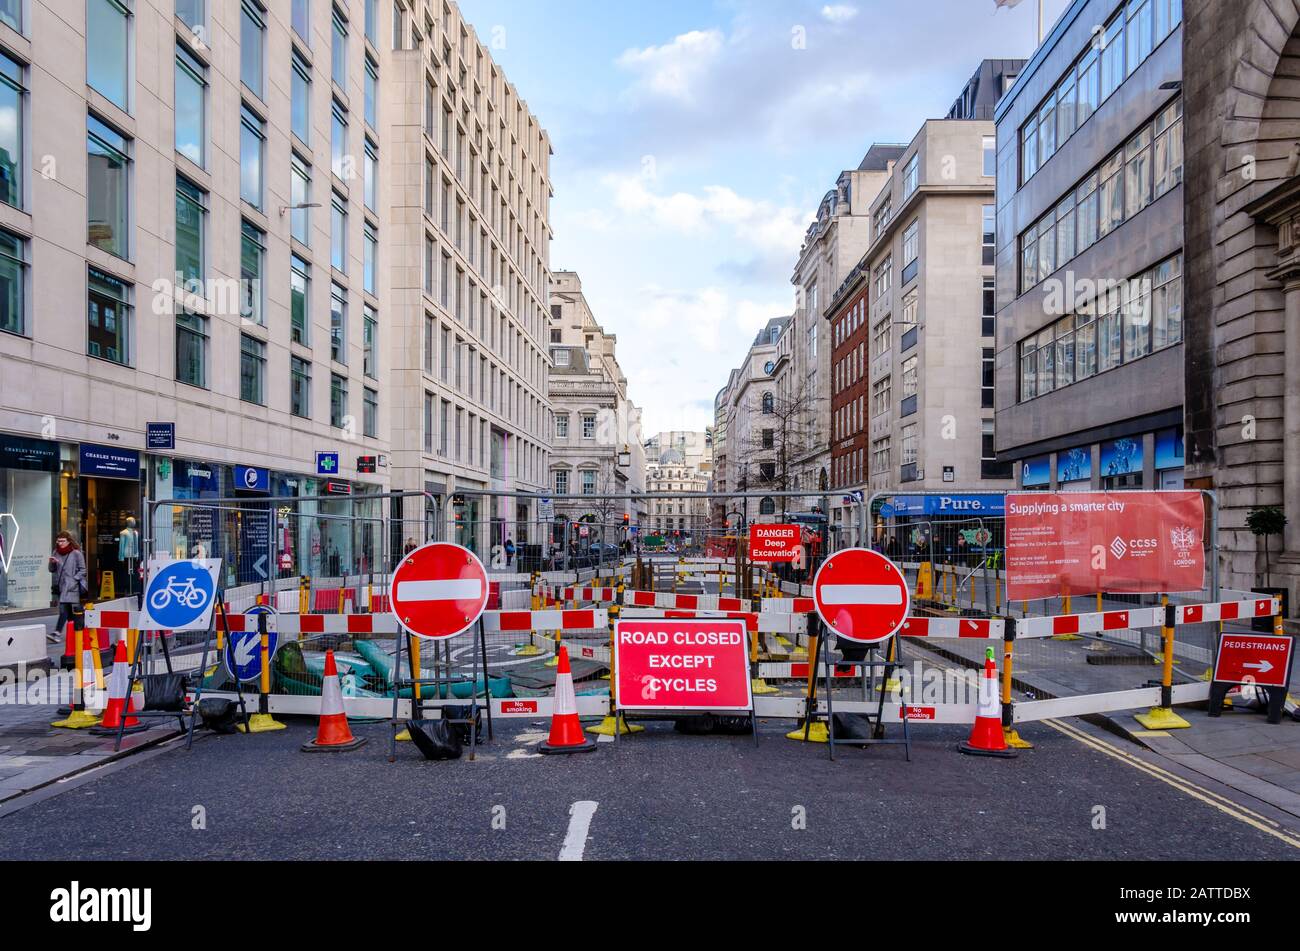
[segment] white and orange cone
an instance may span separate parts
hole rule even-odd
[[[958,745],[958,749],[966,754],[1008,758],[1017,756],[1017,752],[1007,746],[1001,721],[1001,707],[998,688],[997,669],[993,660],[993,652],[990,648],[986,654],[983,677],[980,681],[978,711],[969,740]]]
[[[567,647],[561,644],[558,649],[558,661],[552,721],[548,740],[538,747],[539,752],[546,754],[573,753],[594,750],[597,745],[585,736],[578,716],[576,699]]]
[[[133,733],[142,731],[148,728],[137,718],[129,715],[127,707],[128,664],[125,639],[119,639],[116,645],[112,670],[109,683],[108,700],[101,723],[98,727],[93,727],[90,732],[97,734],[117,734],[120,726],[123,733]],[[125,726],[121,725],[124,714],[126,718]]]
[[[302,751],[344,751],[356,749],[365,744],[365,739],[354,737],[349,726],[343,702],[337,669],[333,651],[329,649],[326,653],[322,694],[321,711],[316,739],[302,746]]]

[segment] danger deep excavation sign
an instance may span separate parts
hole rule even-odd
[[[775,524],[771,525],[751,525],[750,530],[750,561],[793,562],[799,554],[801,546],[801,536],[799,526],[790,524]]]
[[[657,619],[618,621],[615,631],[616,700],[619,708],[630,710],[656,710],[749,711],[752,705],[747,636],[744,619]]]

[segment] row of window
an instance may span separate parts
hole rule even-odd
[[[1020,131],[1021,183],[1029,180],[1037,171],[1150,54],[1159,43],[1182,21],[1182,0],[1125,0],[1101,29],[1094,33],[1087,48],[1069,68]]]
[[[584,413],[580,415],[581,437],[585,440],[594,440],[596,436],[596,429],[597,415],[590,413]],[[570,418],[568,413],[555,413],[554,418],[554,434],[557,439],[567,439],[569,435],[569,426]]]
[[[541,434],[544,417],[544,404],[528,391],[519,380],[492,361],[475,345],[456,332],[453,340],[453,328],[440,322],[434,314],[425,313],[423,372],[431,379],[438,378],[445,384],[479,401],[505,418],[534,434]],[[499,316],[503,336],[505,332],[505,318],[503,314]]]
[[[1170,103],[1087,176],[1082,182],[1020,236],[1020,289],[1023,294],[1181,182],[1183,173],[1182,98]]]
[[[1183,303],[1182,255],[1178,254],[1131,279],[1100,290],[1097,296],[1080,304],[1076,310],[1019,344],[1019,401],[1026,401],[1072,384],[1182,341]]]
[[[435,455],[487,470],[495,480],[507,477],[506,433],[490,425],[488,419],[431,392],[425,390],[423,402],[423,447],[426,455]],[[509,454],[514,460],[513,477],[535,482],[545,464],[545,455],[540,446],[515,439],[516,450]]]

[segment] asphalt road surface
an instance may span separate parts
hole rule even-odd
[[[1135,747],[1072,722],[1032,724],[1021,733],[1038,747],[1013,760],[973,758],[955,752],[964,728],[917,726],[911,763],[897,746],[842,750],[832,764],[824,746],[787,741],[788,721],[763,722],[757,749],[750,738],[677,735],[669,723],[648,723],[647,731],[583,754],[545,758],[532,751],[547,726],[541,721],[497,721],[497,736],[474,761],[424,762],[410,743],[400,744],[398,762],[387,763],[387,723],[353,725],[370,742],[359,751],[330,755],[300,753],[299,746],[314,735],[314,723],[296,719],[285,731],[247,736],[203,736],[188,753],[176,743],[36,795],[0,816],[0,841],[9,859],[746,859],[1298,859],[1300,833],[1137,757]]]

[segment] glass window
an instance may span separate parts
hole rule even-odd
[[[374,228],[370,223],[366,221],[363,231],[363,286],[365,291],[372,295],[377,295],[377,266],[378,244],[377,234]]]
[[[1038,129],[1037,116],[1035,116],[1023,127],[1021,135],[1021,151],[1022,179],[1027,180],[1035,174],[1039,166],[1038,155]]]
[[[1158,115],[1155,124],[1155,136],[1153,156],[1154,197],[1159,197],[1181,182],[1183,173],[1182,103],[1180,99],[1171,104]]]
[[[594,495],[596,491],[596,479],[597,473],[590,470],[585,470],[581,472],[582,492],[583,495]]]
[[[175,82],[175,148],[177,152],[201,167],[205,166],[206,156],[205,92],[206,88],[206,70],[202,63],[183,47],[178,45],[176,49]]]
[[[1099,201],[1099,213],[1098,236],[1102,237],[1114,230],[1124,219],[1123,181],[1124,157],[1122,151],[1117,153],[1104,163],[1100,172]]]
[[[1072,71],[1063,81],[1058,88],[1056,95],[1057,142],[1058,146],[1071,136],[1076,126],[1077,117],[1076,90],[1074,75]]]
[[[377,128],[377,97],[378,77],[377,72],[378,68],[367,55],[365,62],[364,85],[364,116],[366,123],[373,128]]]
[[[376,311],[370,305],[365,305],[363,311],[363,372],[366,377],[377,380],[378,374],[378,324]],[[428,361],[431,367],[431,356]]]
[[[337,284],[331,284],[330,328],[330,352],[332,361],[342,364],[347,364],[347,293],[346,289]]]
[[[241,334],[240,375],[240,399],[245,402],[261,405],[265,405],[265,384],[266,344],[246,334]]]
[[[1151,137],[1150,127],[1144,128],[1128,142],[1125,148],[1126,175],[1125,180],[1125,219],[1130,218],[1150,203],[1152,182]]]
[[[1056,136],[1055,99],[1050,97],[1048,101],[1041,106],[1038,117],[1039,139],[1039,150],[1038,161],[1040,167],[1050,159],[1056,150]]]
[[[24,335],[27,331],[25,315],[27,280],[27,244],[25,240],[10,232],[0,229],[0,331]]]
[[[310,0],[292,0],[291,17],[292,28],[305,43],[310,47]]]
[[[304,143],[309,143],[311,123],[310,108],[311,91],[310,66],[295,52],[292,59],[291,82],[291,131]]]
[[[296,356],[291,356],[291,401],[290,410],[292,415],[304,418],[310,418],[311,365],[308,361]]]
[[[23,207],[24,100],[23,71],[20,64],[0,52],[0,201],[18,208]]]
[[[310,265],[296,255],[291,255],[291,342],[309,346]]]
[[[206,388],[206,368],[208,337],[207,317],[182,310],[176,316],[176,380],[195,387]]]
[[[1081,253],[1097,240],[1099,215],[1097,186],[1099,178],[1098,173],[1093,173],[1076,189],[1075,196],[1076,218],[1076,253]]]
[[[332,20],[331,73],[333,81],[337,86],[346,90],[347,82],[347,44],[348,34],[346,21],[334,10]]]
[[[1124,362],[1132,361],[1151,352],[1151,280],[1148,274],[1122,284],[1123,313]]]
[[[1152,5],[1150,0],[1129,0],[1127,10],[1128,23],[1126,28],[1127,50],[1127,73],[1131,75],[1137,67],[1150,53],[1153,47]]]
[[[596,416],[593,414],[582,414],[582,439],[595,439]]]
[[[987,177],[993,177],[996,173],[996,136],[983,136],[982,141],[982,174]]]
[[[93,116],[89,116],[87,141],[88,163],[88,243],[120,258],[129,259],[130,160],[128,156],[128,139],[102,123]]]
[[[242,199],[255,208],[262,209],[264,143],[265,139],[264,124],[258,116],[245,106],[241,110],[240,169],[240,194]]]
[[[378,0],[365,0],[364,13],[364,31],[366,39],[373,45],[377,46],[377,10]]]
[[[367,138],[365,142],[363,172],[364,176],[363,191],[365,206],[372,211],[377,211],[378,166],[377,147]]]
[[[995,261],[996,217],[994,204],[982,205],[982,265],[987,266],[993,265]]]
[[[345,428],[348,405],[347,379],[337,374],[331,374],[330,401],[330,425],[336,428]]]
[[[311,185],[310,168],[294,153],[291,157],[291,236],[305,245],[310,245],[310,208],[306,207],[311,201]]]
[[[1097,349],[1096,334],[1097,326],[1089,310],[1088,314],[1078,314],[1075,335],[1075,367],[1074,376],[1076,380],[1083,380],[1097,373]]]
[[[350,180],[350,174],[348,148],[348,126],[346,109],[334,101],[332,111],[331,140],[331,168],[334,175],[340,179],[346,181]]]
[[[555,493],[559,495],[567,495],[569,491],[569,472],[565,470],[556,470],[554,473],[554,483]]]
[[[1055,369],[1056,377],[1055,384],[1057,388],[1069,385],[1074,382],[1075,362],[1074,316],[1069,316],[1055,323]]]
[[[206,196],[199,188],[178,175],[176,181],[176,243],[175,248],[176,272],[180,282],[186,284],[193,281],[201,281],[204,273]]]
[[[918,371],[919,358],[915,355],[903,361],[901,368],[901,396],[904,399],[917,394],[919,382]]]
[[[1121,10],[1106,27],[1103,34],[1101,52],[1101,100],[1106,99],[1117,89],[1124,79],[1124,16]]]
[[[94,268],[89,268],[88,274],[87,320],[88,324],[87,353],[91,356],[125,365],[130,365],[132,309],[130,303],[130,290],[126,283]]]
[[[919,218],[910,223],[905,230],[903,236],[903,265],[909,264],[917,258],[919,251]]]
[[[1056,268],[1055,224],[1053,212],[1049,214],[1039,221],[1037,246],[1038,252],[1038,277],[1040,281],[1047,278]]]
[[[1077,88],[1077,113],[1076,128],[1084,123],[1095,111],[1100,101],[1100,83],[1099,50],[1091,45],[1088,51],[1079,62]]]
[[[86,15],[87,35],[95,37],[95,41],[87,44],[87,83],[107,99],[125,111],[130,111],[128,92],[130,72],[129,57],[130,11],[120,0],[87,0]]]
[[[0,22],[4,22],[17,32],[23,33],[22,13],[23,0],[0,0]]]
[[[369,388],[363,388],[364,405],[363,420],[363,434],[368,438],[378,438],[378,425],[379,397],[377,391]]]
[[[919,185],[919,153],[915,153],[910,159],[905,167],[903,179],[903,194],[904,198],[908,197],[916,190]]]
[[[265,26],[264,13],[261,7],[250,0],[244,0],[242,4],[240,43],[240,77],[244,86],[258,97],[264,99],[264,71]]]
[[[347,219],[346,200],[334,192],[331,207],[331,266],[341,273],[346,272],[347,254]]]
[[[555,434],[557,438],[568,438],[569,416],[565,413],[560,413],[555,416]]]
[[[245,220],[241,227],[241,316],[244,320],[264,326],[262,277],[265,257],[265,234]]]
[[[206,21],[204,7],[204,0],[176,0],[175,7],[175,16],[195,33],[201,32],[206,27]]]
[[[1057,267],[1061,267],[1075,256],[1075,237],[1076,233],[1074,199],[1072,194],[1059,203],[1055,211],[1056,225],[1056,257]]]

